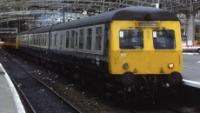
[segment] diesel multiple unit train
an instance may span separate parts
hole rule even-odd
[[[181,38],[180,23],[176,15],[164,10],[147,7],[128,7],[85,18],[55,25],[37,28],[22,32],[18,35],[19,41],[19,48],[27,53],[40,58],[40,60],[45,60],[52,61],[66,65],[69,67],[75,67],[84,70],[92,71],[96,73],[92,76],[100,76],[105,78],[108,80],[115,80],[125,87],[132,88],[134,84],[141,82],[150,82],[168,86],[182,83],[182,78],[181,74],[182,68],[182,57]]]

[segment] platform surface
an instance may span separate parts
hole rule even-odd
[[[18,94],[8,75],[2,65],[0,63],[0,113],[25,113],[25,111]]]
[[[196,87],[200,88],[200,54],[184,54],[183,57],[183,78],[186,83],[186,84],[190,85],[194,85]]]

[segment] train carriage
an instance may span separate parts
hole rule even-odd
[[[165,81],[160,83],[171,85],[181,83],[182,79],[181,75],[182,67],[182,55],[181,42],[180,23],[177,17],[171,13],[164,10],[147,7],[129,7],[85,18],[69,22],[36,29],[20,34],[20,48],[25,42],[27,48],[36,50],[34,52],[43,54],[39,57],[45,58],[62,63],[71,67],[78,67],[82,69],[100,73],[103,77],[105,75],[111,78],[115,78],[123,84],[130,87],[137,82],[137,78],[146,80],[146,78],[152,78],[157,80],[160,78]],[[28,38],[28,41],[23,42],[24,38]]]

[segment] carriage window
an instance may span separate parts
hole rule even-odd
[[[79,46],[78,45],[78,32],[75,31],[75,47]]]
[[[119,32],[120,38],[120,48],[123,49],[139,49],[143,48],[143,31],[141,30],[122,30]]]
[[[35,46],[37,43],[37,36],[36,34],[34,41],[35,41],[34,44]]]
[[[43,46],[45,45],[45,37],[43,37],[42,47]],[[43,36],[44,36],[44,35],[43,34]]]
[[[66,48],[70,47],[69,46],[69,31],[66,31]]]
[[[86,47],[88,51],[89,50],[91,49],[92,41],[92,29],[90,28],[88,29],[87,30],[87,44],[86,42],[87,45]]]
[[[33,38],[33,44],[32,42],[33,46],[35,43],[35,35]]]
[[[37,37],[35,37],[35,45],[37,45]]]
[[[64,35],[65,34],[61,33],[60,38],[60,45],[62,48],[63,41],[62,43]]]
[[[40,43],[41,35],[38,35],[38,45],[40,45]]]
[[[44,46],[45,39],[45,35],[43,33],[42,37],[43,35],[42,46]]]
[[[36,43],[36,34],[33,39],[33,45],[37,44]]]
[[[44,42],[44,38],[43,35],[39,35],[41,36],[40,39],[40,45],[42,46]]]
[[[42,35],[40,34],[38,38],[39,42],[38,46],[39,45],[43,44],[42,43]]]
[[[57,44],[56,40],[57,36],[57,34],[54,34],[54,43],[55,47]]]
[[[82,49],[83,49],[84,37],[84,30],[82,29],[80,30],[79,41],[79,48]]]
[[[43,42],[42,38],[43,40],[42,33],[39,38],[39,43],[41,46]]]
[[[36,45],[37,41],[37,39],[36,41],[37,35],[35,35],[34,41],[34,45]]]
[[[38,34],[36,41],[36,45],[40,44],[39,43],[39,36]]]
[[[153,38],[154,48],[157,49],[174,49],[175,47],[175,38],[174,31],[172,30],[154,30],[153,33]]]
[[[34,42],[34,34],[30,40],[30,43],[33,44],[34,44],[33,40]]]
[[[44,44],[42,45],[46,46],[46,37],[44,37]]]
[[[75,31],[72,31],[71,44],[71,48],[74,48],[74,43],[75,35]]]
[[[102,34],[102,27],[97,27],[96,30],[96,34],[95,47],[96,50],[101,50],[101,46]]]
[[[37,35],[35,35],[34,40],[34,45],[36,45],[36,40],[37,36],[36,38]]]
[[[48,34],[45,35],[44,45],[45,45],[46,47],[47,43]]]

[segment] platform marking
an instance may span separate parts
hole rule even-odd
[[[184,84],[190,86],[198,88],[200,88],[200,82],[198,82],[190,80],[183,79]]]
[[[199,53],[181,53],[184,55],[199,55]]]
[[[4,75],[6,79],[11,90],[11,92],[13,96],[15,103],[15,104],[17,108],[17,113],[26,113],[23,105],[20,99],[19,95],[16,90],[15,87],[7,73],[3,67],[1,63],[0,62],[0,67],[4,73]]]

